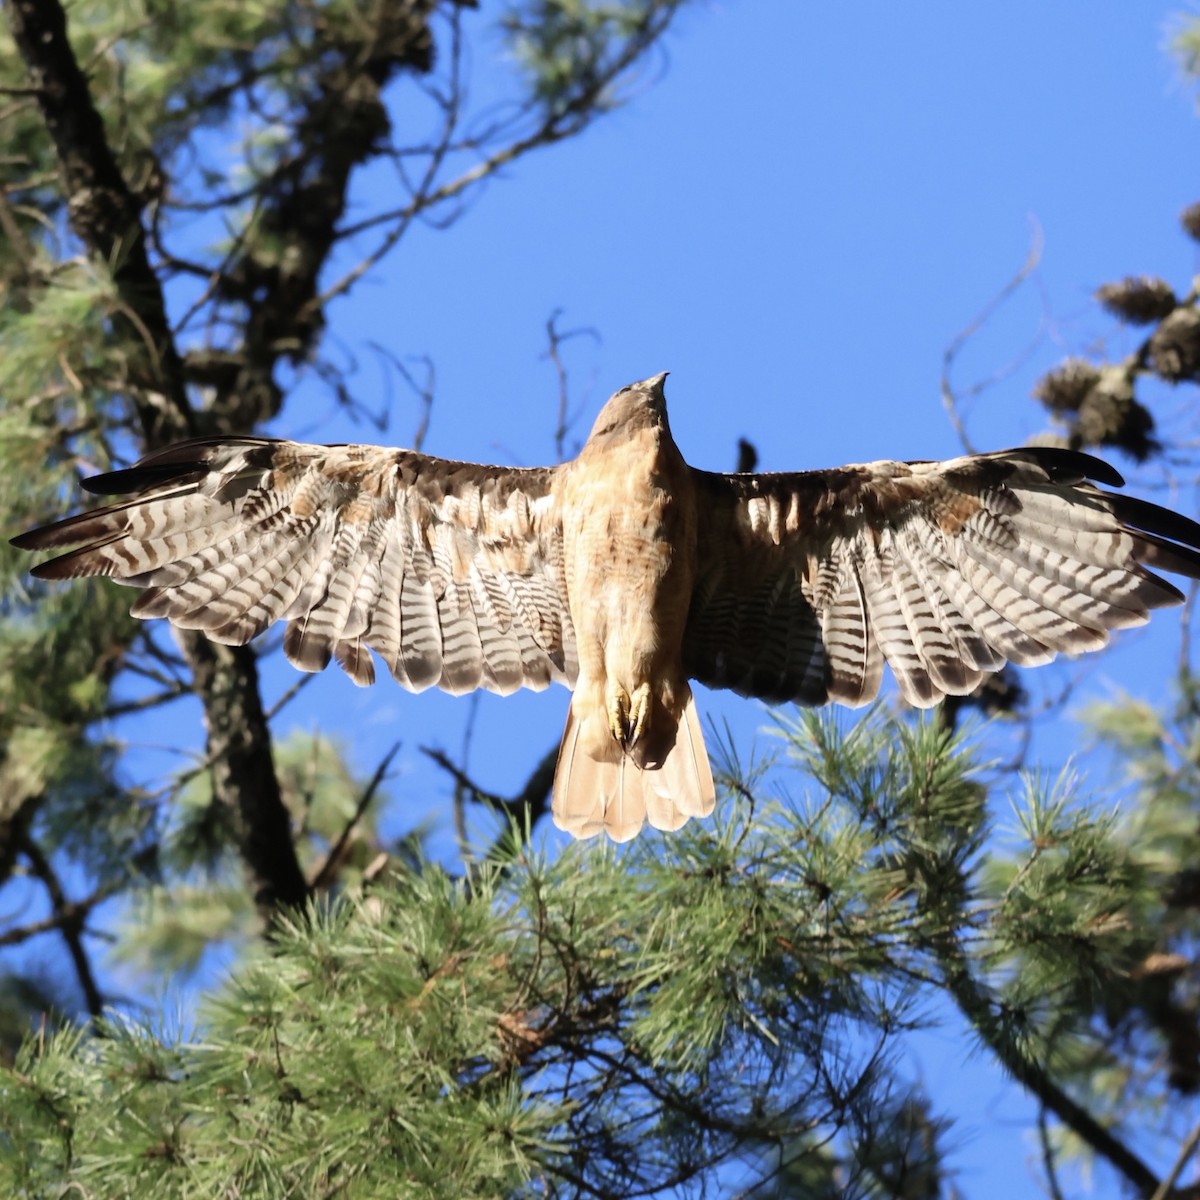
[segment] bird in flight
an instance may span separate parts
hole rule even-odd
[[[865,704],[876,696],[886,662],[905,700],[921,708],[970,691],[1007,662],[1032,666],[1105,646],[1110,630],[1144,624],[1150,609],[1181,603],[1181,593],[1149,568],[1200,579],[1200,524],[1156,505],[1094,486],[1122,486],[1121,476],[1101,460],[1067,449],[1027,448],[928,462],[883,461],[798,473],[720,474],[689,467],[670,435],[662,374],[621,389],[606,402],[578,458],[555,467],[521,469],[456,462],[401,449],[359,445],[320,446],[258,437],[203,438],[179,443],[83,485],[92,492],[126,498],[13,538],[20,549],[69,551],[32,568],[43,580],[102,575],[142,590],[131,611],[241,646],[278,619],[287,622],[284,653],[301,671],[320,671],[334,658],[358,685],[374,682],[373,651],[402,687],[509,693],[559,682],[573,690],[554,781],[553,820],[576,837],[633,838],[645,823],[668,831],[713,811],[715,791],[690,681],[773,702]]]

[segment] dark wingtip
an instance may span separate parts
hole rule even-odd
[[[9,544],[18,550],[36,550],[41,548],[39,537],[43,529],[39,527],[14,536],[9,539]]]
[[[1193,551],[1200,551],[1200,523],[1179,513],[1133,496],[1109,496],[1109,500],[1114,514],[1127,526],[1182,545]]]
[[[246,450],[247,461],[253,462],[255,450],[265,450],[268,456],[276,444],[274,439],[246,437],[218,437],[191,438],[153,452],[126,469],[100,474],[82,482],[82,487],[93,494],[106,495],[136,493],[165,484],[195,482],[210,470],[211,450],[236,445]]]
[[[187,481],[192,477],[198,477],[207,472],[207,464],[199,459],[174,463],[136,465],[126,469],[106,473],[83,480],[81,486],[90,493],[98,495],[113,495],[134,493],[166,483]]]
[[[1107,461],[1081,451],[1066,448],[1033,446],[1023,448],[1022,453],[1030,455],[1050,476],[1055,482],[1070,482],[1074,480],[1087,479],[1111,487],[1124,487],[1125,481],[1122,475]]]
[[[32,577],[43,580],[56,580],[64,577],[53,569],[54,565],[58,560],[53,559],[46,562],[34,565],[29,569],[29,573]]]

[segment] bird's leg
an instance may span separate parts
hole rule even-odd
[[[648,682],[640,683],[631,697],[617,681],[610,680],[606,688],[606,709],[610,733],[624,750],[629,751],[648,729],[652,704],[651,686]]]

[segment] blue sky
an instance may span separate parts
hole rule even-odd
[[[755,442],[764,471],[885,458],[938,458],[961,452],[938,396],[945,347],[1022,264],[1035,222],[1045,242],[1038,273],[964,351],[953,376],[963,390],[1029,353],[1018,368],[969,407],[969,431],[980,449],[1018,444],[1046,425],[1028,393],[1037,374],[1067,354],[1127,351],[1133,340],[1091,303],[1096,285],[1129,273],[1161,274],[1184,291],[1198,265],[1197,248],[1178,230],[1177,213],[1200,196],[1194,95],[1164,50],[1172,8],[1146,3],[968,5],[927,0],[921,4],[702,3],[684,12],[668,40],[665,70],[583,138],[525,159],[486,187],[451,230],[417,227],[377,273],[333,309],[330,339],[363,363],[355,387],[371,407],[386,390],[371,341],[399,356],[428,355],[437,367],[437,395],[425,450],[450,457],[528,464],[552,461],[557,381],[544,355],[546,318],[561,308],[564,327],[589,326],[599,335],[565,347],[582,438],[604,397],[621,384],[667,369],[673,431],[688,460],[704,468],[732,469],[738,437]],[[395,739],[403,739],[387,827],[398,831],[430,815],[436,850],[453,855],[447,782],[417,754],[422,743],[457,751],[470,701],[429,694],[414,698],[385,682],[363,693],[332,669],[285,711],[278,731],[296,726],[340,738],[365,776]],[[1029,1104],[973,1058],[961,1027],[929,1035],[910,1068],[959,1120],[952,1137],[962,1190],[975,1198],[1032,1188]],[[560,733],[568,695],[558,688],[547,694],[481,699],[471,769],[496,792],[514,791]],[[1082,699],[1119,685],[1154,696],[1171,667],[1172,638],[1132,634],[1125,649],[1080,672]],[[318,441],[378,440],[377,430],[350,422],[308,381],[271,432]],[[729,720],[746,743],[768,722],[759,705],[705,696],[702,711]],[[388,440],[407,442],[419,413],[395,382]],[[1039,740],[1039,754],[1054,768],[1075,748],[1073,727],[1059,723]],[[1162,392],[1156,410],[1168,433],[1186,426],[1192,394]],[[473,54],[486,91],[503,89],[506,63],[490,60],[485,42]],[[266,672],[271,697],[293,681],[275,665]],[[1162,477],[1117,461],[1127,475],[1158,485]],[[1183,490],[1172,501],[1192,512],[1195,497]],[[1109,1176],[1098,1177],[1097,1194],[1116,1194]],[[380,204],[376,177],[360,200]],[[161,722],[146,741],[163,741]]]

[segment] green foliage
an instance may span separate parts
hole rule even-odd
[[[110,960],[130,968],[147,980],[193,975],[213,946],[247,947],[259,930],[254,908],[245,888],[226,813],[213,796],[208,772],[199,771],[179,790],[168,828],[161,830],[156,861],[157,875],[170,880],[169,886],[152,881],[132,894],[119,923],[119,938]],[[297,842],[297,850],[306,875],[314,879],[338,843],[337,869],[329,873],[329,885],[340,889],[357,886],[367,862],[378,853],[374,812],[387,800],[386,793],[368,795],[370,781],[355,776],[349,769],[342,749],[326,738],[294,731],[276,746],[276,759]],[[364,796],[372,802],[360,811]]]
[[[1129,975],[1131,941],[1154,886],[1115,821],[1080,804],[1065,779],[1050,787],[1029,779],[1007,801],[1017,821],[997,815],[963,739],[877,714],[841,734],[827,718],[809,716],[784,732],[787,751],[815,766],[814,784],[799,802],[725,802],[720,820],[621,848],[575,847],[553,861],[524,851],[460,881],[433,867],[412,870],[283,925],[268,952],[240,967],[189,1035],[157,1036],[126,1022],[89,1037],[74,1032],[27,1044],[4,1085],[10,1145],[0,1182],[36,1197],[75,1181],[99,1197],[151,1190],[164,1196],[210,1194],[386,1196],[623,1193],[703,1180],[717,1162],[736,1162],[780,1186],[803,1179],[807,1194],[893,1194],[899,1177],[937,1179],[945,1121],[894,1063],[897,1034],[917,1023],[947,976],[965,970],[951,990],[981,1006],[962,1013],[986,1041],[996,1034],[981,1014],[1005,1013],[1002,1032],[1029,1064],[1058,1061],[1064,1071],[1094,1069],[1101,1036],[1080,1013],[1081,996],[1102,997]],[[1006,854],[992,855],[981,844],[995,820],[1011,820]],[[1070,896],[1103,873],[1109,885],[1081,910]]]
[[[1200,21],[1191,14],[1177,18],[1170,37],[1170,47],[1182,71],[1187,75],[1193,78],[1200,76]]]
[[[129,1024],[115,1024],[94,1040],[64,1034],[22,1056],[9,1080],[10,1138],[22,1150],[2,1167],[10,1186],[36,1196],[76,1178],[95,1196],[217,1194],[229,1190],[257,1196],[341,1194],[346,1196],[503,1195],[531,1178],[560,1112],[550,1105],[522,1102],[499,1035],[499,1018],[518,1001],[517,977],[494,960],[493,945],[513,940],[510,915],[431,872],[389,895],[314,913],[310,922],[282,930],[271,961],[247,968],[211,1007],[198,1034],[169,1046]]]
[[[826,1052],[839,1086],[862,1085],[871,1068],[842,1041],[848,1028],[876,1022],[840,963],[831,966],[847,998],[814,1023],[814,1009],[829,1006],[821,962],[797,972],[798,954],[828,940],[795,916],[803,876],[783,861],[774,875],[749,869],[752,859],[779,853],[772,839],[738,820],[719,832],[686,837],[675,856],[569,853],[553,863],[530,859],[487,870],[468,887],[431,868],[402,878],[386,890],[314,912],[309,922],[282,930],[269,959],[244,969],[203,1018],[203,1035],[170,1048],[126,1025],[95,1041],[65,1036],[26,1050],[9,1082],[10,1134],[19,1150],[8,1182],[33,1194],[75,1178],[101,1197],[131,1186],[177,1195],[235,1189],[257,1195],[318,1194],[335,1185],[347,1195],[502,1195],[536,1179],[633,1169],[619,1163],[647,1138],[667,1135],[666,1160],[638,1168],[654,1176],[685,1154],[689,1170],[730,1143],[729,1135],[670,1132],[706,1085],[731,1123],[754,1111],[740,1074],[752,1059],[795,1081],[771,1095],[759,1085],[757,1126],[796,1122],[790,1110],[819,1079],[808,1054]],[[695,1030],[681,1017],[710,1008],[714,986],[739,1013]],[[653,1070],[672,1102],[655,1102],[641,1080]],[[577,1163],[579,1138],[610,1155]],[[582,1074],[583,1094],[564,1075],[571,1061]]]
[[[682,0],[635,0],[626,3],[613,0],[536,0],[531,4],[511,5],[502,21],[514,54],[530,78],[533,92],[549,112],[559,114],[590,105],[609,107],[618,99],[609,87],[622,61],[630,61],[655,40]]]
[[[226,878],[187,883],[173,879],[169,888],[161,885],[143,886],[129,894],[120,920],[113,923],[119,936],[108,959],[113,966],[132,968],[135,979],[192,979],[213,947],[223,946],[243,947],[251,943],[258,928],[252,903],[240,878],[230,872]]]

